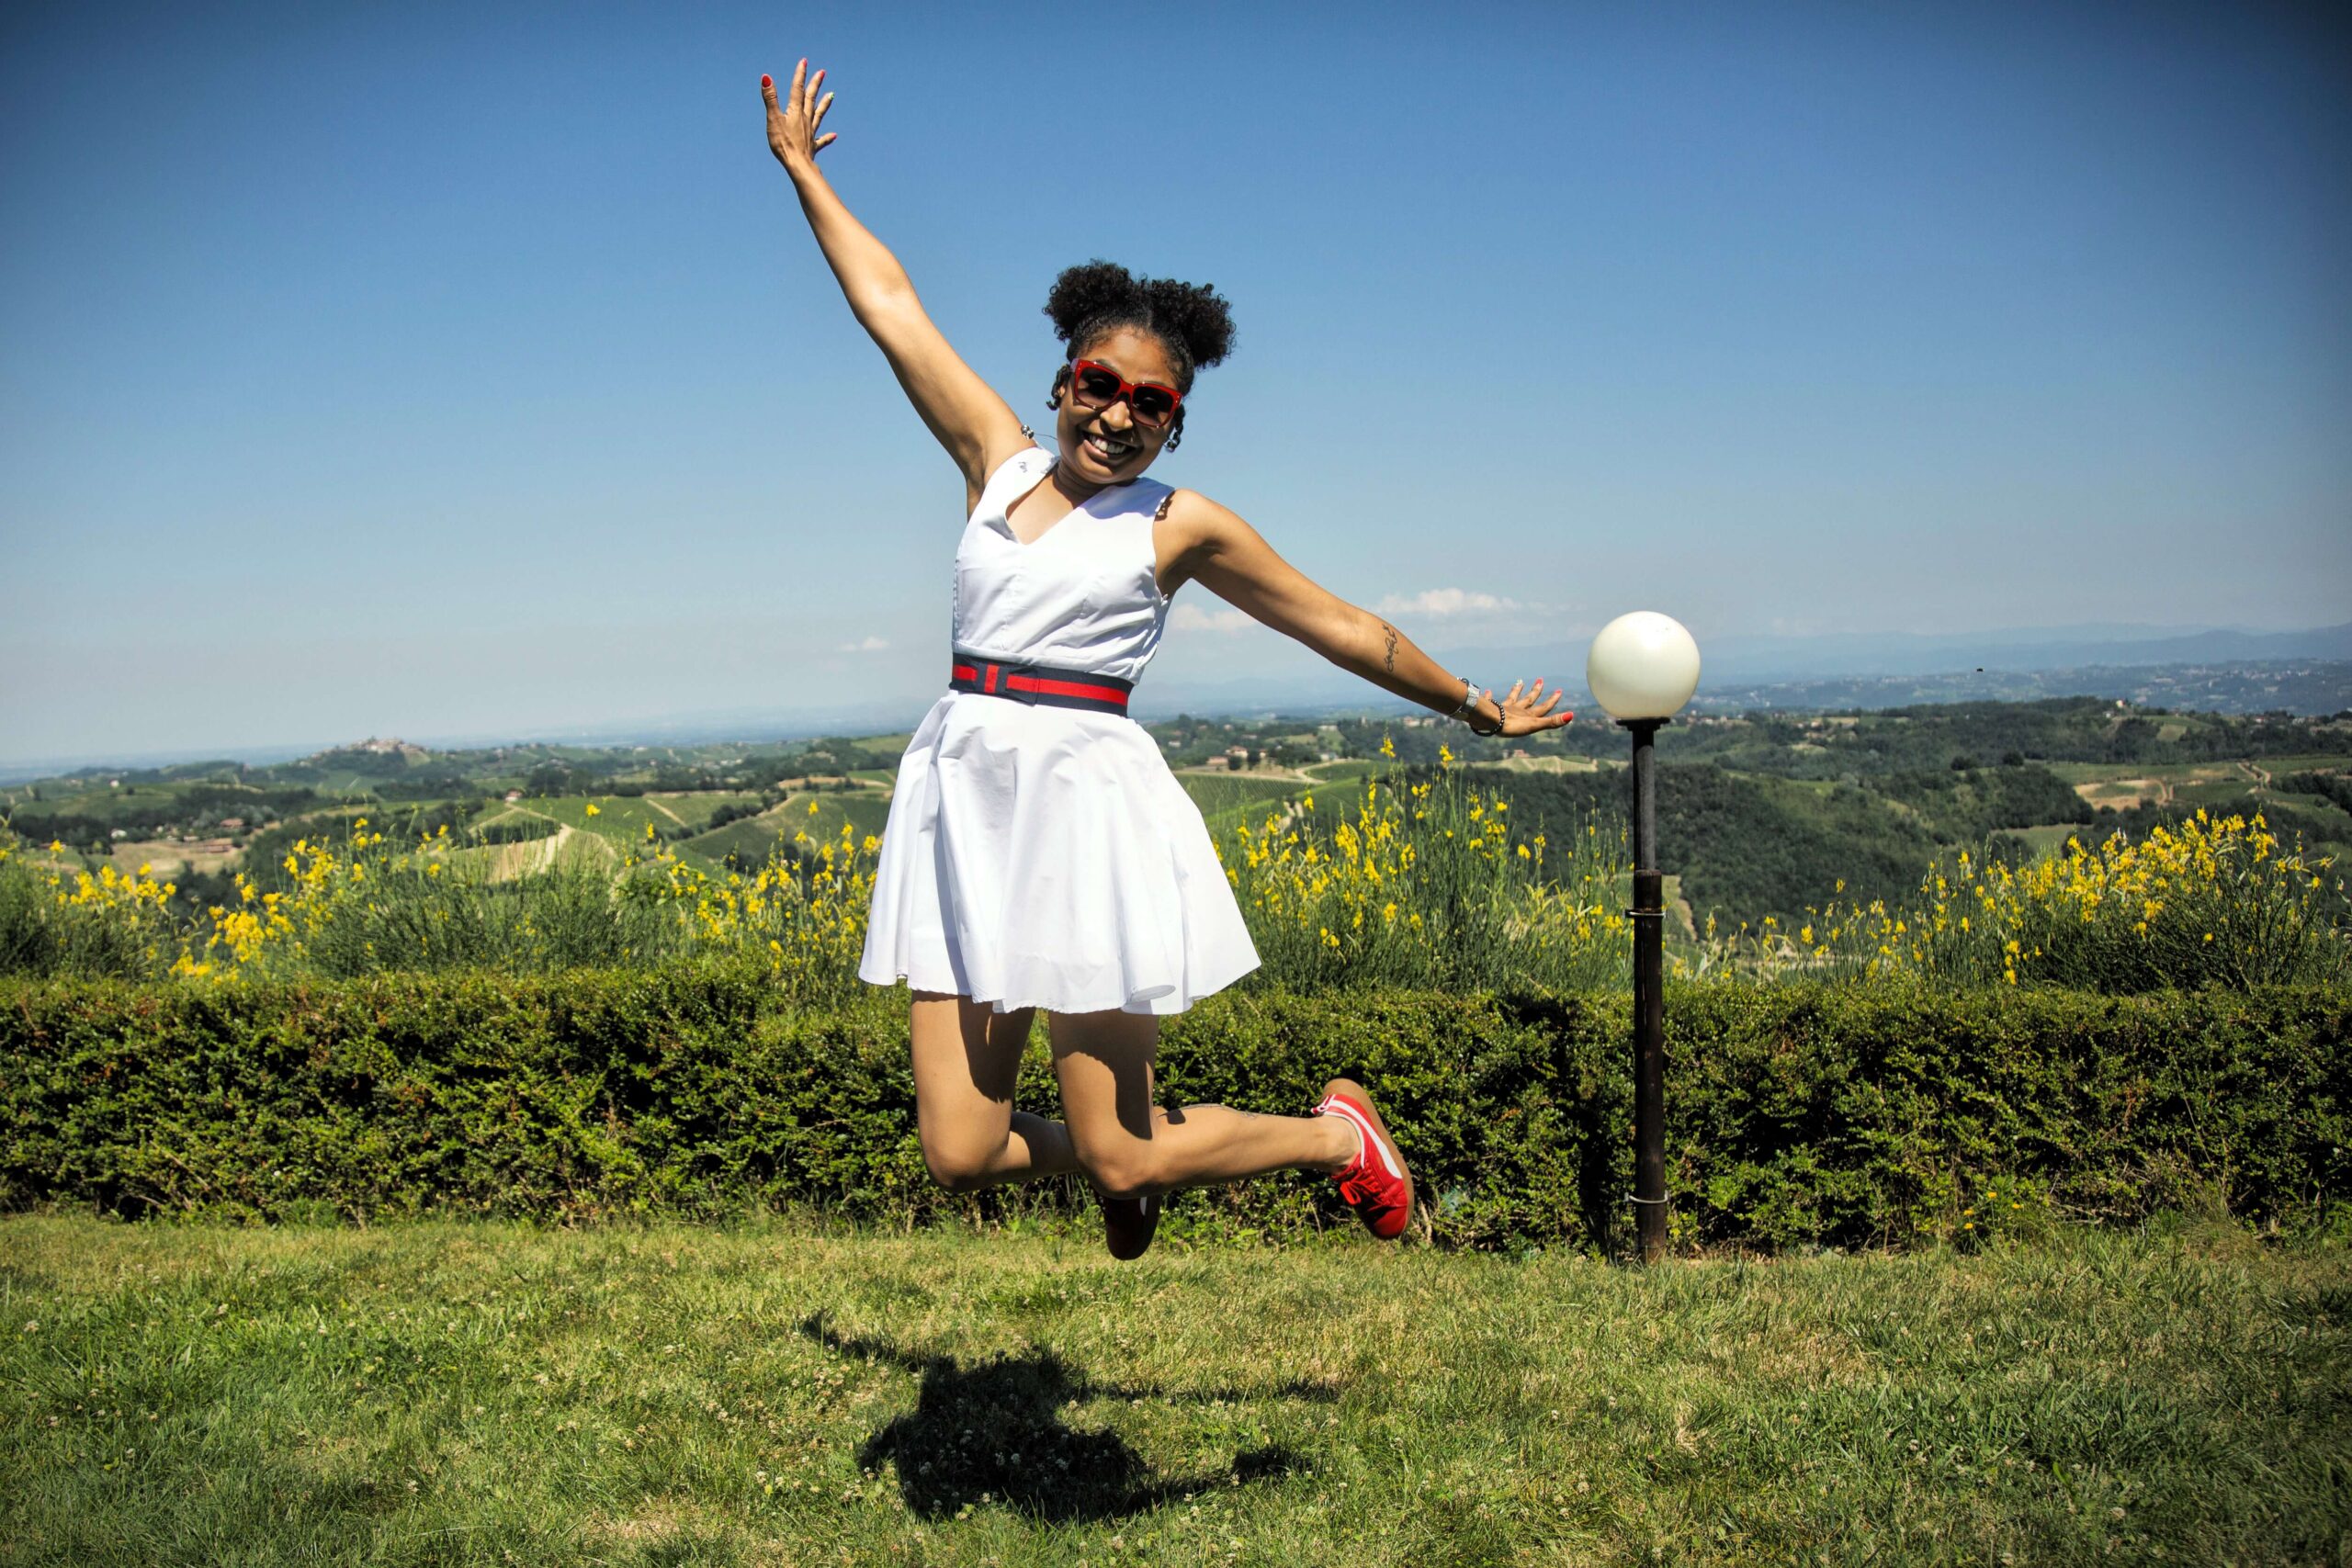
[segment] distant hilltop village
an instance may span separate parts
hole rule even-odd
[[[396,754],[412,761],[422,760],[433,755],[427,750],[397,738],[379,739],[372,737],[359,742],[329,749],[304,760],[308,761],[319,761],[338,756],[357,753],[382,755]]]

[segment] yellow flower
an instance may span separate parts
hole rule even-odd
[[[600,809],[593,801],[585,806],[585,815],[593,817],[600,814]]]

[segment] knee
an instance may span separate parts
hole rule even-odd
[[[1166,1191],[1166,1174],[1164,1164],[1151,1145],[1147,1144],[1114,1151],[1080,1152],[1080,1165],[1089,1179],[1104,1196],[1116,1199],[1132,1199]]]
[[[925,1142],[923,1150],[926,1166],[933,1181],[949,1191],[968,1192],[989,1185],[991,1181],[993,1162],[985,1151],[968,1145],[952,1146]]]

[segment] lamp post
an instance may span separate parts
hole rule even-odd
[[[1632,735],[1634,864],[1633,888],[1636,1171],[1634,1198],[1639,1249],[1645,1264],[1657,1261],[1665,1251],[1668,1229],[1664,1158],[1662,964],[1662,876],[1657,868],[1653,753],[1655,734],[1689,701],[1701,673],[1698,649],[1686,628],[1666,615],[1644,610],[1619,616],[1596,635],[1588,658],[1588,685],[1604,710]]]

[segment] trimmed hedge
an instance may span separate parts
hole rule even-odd
[[[902,1003],[884,993],[832,1011],[784,1005],[756,975],[706,967],[522,978],[481,973],[214,987],[82,982],[0,981],[0,1207],[64,1201],[128,1214],[390,1217],[435,1211],[580,1219],[636,1213],[711,1217],[753,1206],[810,1204],[867,1219],[911,1221],[1084,1201],[1069,1180],[1016,1195],[949,1195],[929,1182],[915,1134]],[[2217,1207],[2256,1221],[2313,1221],[2350,1197],[2352,992],[2340,988],[2111,998],[2041,991],[1973,993],[1724,981],[1670,985],[1667,999],[1669,1177],[1679,1233],[1711,1243],[1855,1245],[1983,1236],[2064,1217],[2130,1222],[2164,1208]],[[1388,992],[1302,995],[1241,987],[1166,1022],[1159,1099],[1295,1112],[1340,1072],[1365,1080],[1414,1164],[1434,1237],[1453,1246],[1622,1240],[1631,1171],[1628,998]],[[1346,1222],[1328,1182],[1280,1178],[1181,1199],[1175,1216],[1228,1230]],[[1023,1074],[1021,1102],[1050,1112],[1056,1098],[1040,1029]]]

